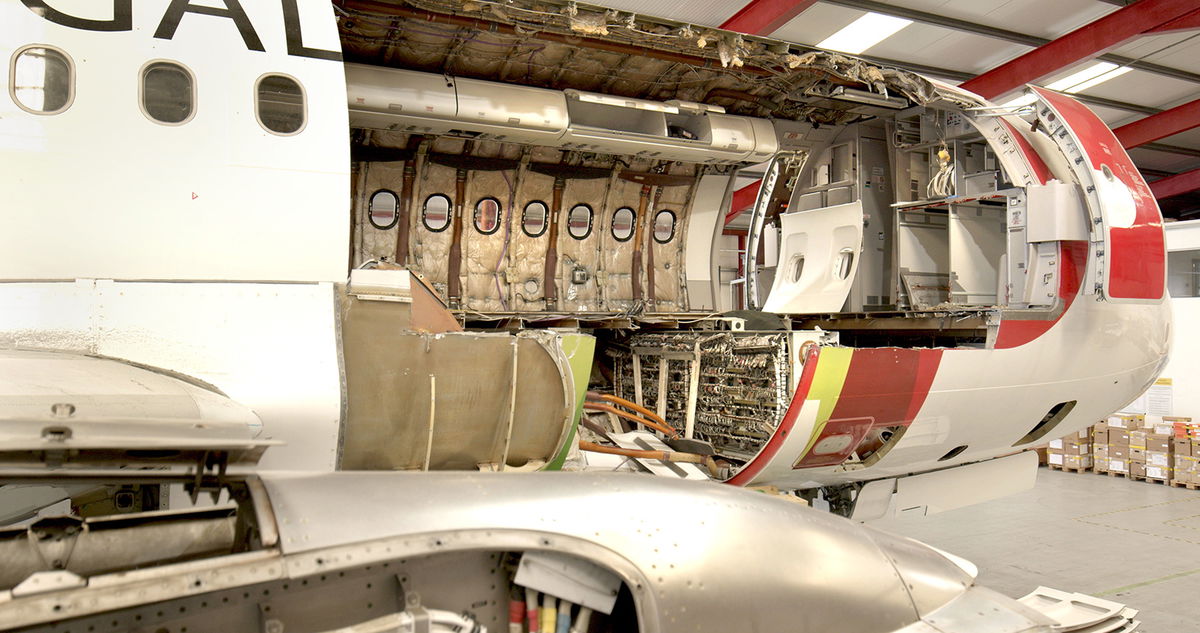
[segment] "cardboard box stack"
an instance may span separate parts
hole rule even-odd
[[[1110,417],[1106,423],[1099,424],[1094,428],[1103,430],[1106,443],[1106,451],[1097,451],[1097,455],[1104,454],[1106,461],[1103,470],[1097,468],[1097,472],[1107,472],[1116,474],[1129,475],[1133,474],[1136,468],[1140,468],[1144,477],[1144,442],[1137,446],[1139,462],[1133,455],[1134,448],[1131,444],[1131,440],[1137,440],[1138,436],[1131,434],[1140,430],[1145,416],[1135,415],[1118,415]]]
[[[1137,415],[1114,415],[1094,427],[1093,436],[1096,465],[1095,470],[1099,473],[1125,474],[1133,478],[1200,487],[1200,451],[1193,445],[1200,445],[1200,425],[1192,424],[1190,418],[1164,417]]]
[[[1048,465],[1062,469],[1080,471],[1092,468],[1094,463],[1093,459],[1092,426],[1059,439],[1051,440],[1048,446]]]
[[[1171,430],[1170,438],[1172,465],[1173,471],[1171,480],[1173,484],[1186,486],[1190,488],[1200,487],[1200,469],[1198,465],[1200,461],[1200,425],[1193,424],[1190,418],[1163,417],[1163,428],[1155,430]]]

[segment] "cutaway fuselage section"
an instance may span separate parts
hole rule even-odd
[[[652,19],[636,29],[611,23],[602,37],[589,10],[549,12],[514,2],[501,11],[432,0],[422,7],[358,0],[327,4],[286,0],[223,13],[168,4],[79,8],[74,16],[31,2],[1,4],[9,39],[0,138],[20,186],[2,227],[9,259],[2,291],[17,308],[0,317],[6,346],[85,349],[203,377],[254,409],[295,456],[267,466],[335,468],[532,468],[563,463],[587,385],[635,401],[687,435],[713,444],[727,482],[794,488],[842,487],[989,460],[1086,426],[1137,396],[1165,362],[1169,338],[1161,218],[1146,185],[1105,126],[1069,97],[1037,89],[1032,107],[1008,111],[947,85],[837,55],[720,33],[718,47],[686,26]],[[471,329],[554,329],[519,335],[457,332],[441,303]],[[746,174],[762,175],[757,199],[743,203]],[[121,139],[98,139],[98,119]],[[723,251],[733,239],[745,240],[736,258]]]

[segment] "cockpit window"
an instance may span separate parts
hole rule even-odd
[[[281,135],[291,135],[302,131],[306,121],[306,108],[304,91],[298,82],[291,77],[275,74],[262,76],[258,81],[256,88],[256,114],[261,125],[270,132]]]
[[[65,111],[71,104],[74,94],[74,71],[72,61],[61,51],[41,45],[24,47],[14,55],[10,69],[10,92],[17,105],[29,112],[37,114],[55,114]]]
[[[142,72],[141,91],[141,102],[144,113],[154,121],[170,125],[184,124],[194,116],[195,106],[195,83],[191,72],[181,65],[171,62],[154,62],[144,67]]]

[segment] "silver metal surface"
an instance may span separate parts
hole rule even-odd
[[[947,558],[939,571],[934,560],[891,543],[886,557],[877,544],[876,535],[845,520],[762,495],[713,484],[667,481],[630,475],[551,474],[335,473],[328,475],[268,475],[263,478],[279,521],[280,545],[286,556],[319,551],[326,569],[353,545],[395,539],[417,542],[432,550],[452,551],[456,548],[527,548],[532,536],[537,536],[535,548],[584,555],[620,574],[638,600],[643,632],[689,630],[792,630],[893,631],[918,620],[917,610],[894,565],[961,580],[966,574]],[[337,521],[312,521],[313,507]],[[932,590],[922,596],[922,607],[932,608]]]

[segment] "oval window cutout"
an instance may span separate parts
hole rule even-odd
[[[531,201],[525,207],[522,216],[522,229],[525,234],[530,237],[538,237],[545,233],[547,226],[548,207],[544,202],[538,201]]]
[[[154,62],[145,67],[142,74],[142,104],[144,112],[153,120],[164,124],[175,125],[185,123],[194,115],[194,81],[190,72],[181,65],[169,62]]]
[[[567,229],[570,236],[578,240],[586,239],[592,233],[593,215],[593,210],[589,205],[581,203],[574,206],[569,212]]]
[[[422,223],[429,231],[439,232],[444,230],[449,226],[451,201],[449,197],[443,194],[433,194],[426,199],[422,210]]]
[[[629,207],[621,207],[614,213],[612,221],[611,232],[614,239],[620,242],[628,241],[633,235],[636,216],[635,211]]]
[[[385,230],[392,228],[396,224],[398,217],[398,196],[390,190],[380,190],[371,195],[369,203],[369,221],[376,229]]]
[[[793,284],[799,281],[803,274],[805,259],[803,255],[795,255],[792,259],[790,270],[790,280]]]
[[[10,71],[10,90],[15,101],[22,109],[35,114],[55,114],[66,110],[72,101],[74,90],[73,66],[70,60],[64,53],[51,48],[40,46],[32,46],[21,51],[14,57]]]
[[[290,77],[281,75],[266,75],[259,80],[256,93],[257,116],[261,125],[270,132],[282,135],[289,135],[297,133],[305,126],[305,102],[304,93],[299,83]]]
[[[477,230],[482,234],[488,235],[496,232],[499,229],[501,208],[499,201],[496,198],[488,197],[478,201],[475,207],[474,216],[474,223]]]
[[[655,216],[653,236],[655,241],[661,244],[669,243],[674,236],[675,228],[676,216],[674,212],[670,210],[661,210]]]
[[[854,255],[853,250],[849,248],[845,248],[840,251],[834,269],[836,277],[843,280],[848,279],[853,266]]]

